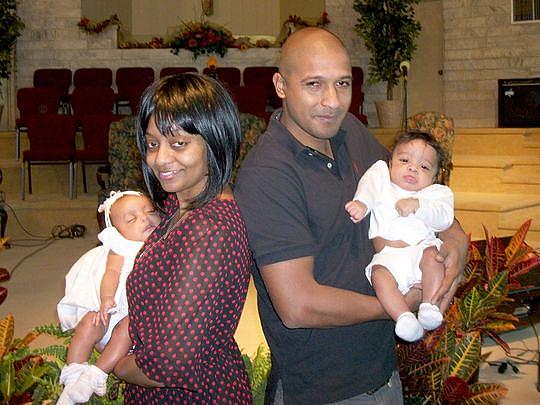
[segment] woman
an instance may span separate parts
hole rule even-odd
[[[141,249],[127,283],[129,310],[129,332],[134,345],[133,353],[121,360],[115,369],[116,375],[128,382],[124,401],[129,404],[172,403],[230,403],[239,404],[252,402],[250,387],[240,352],[233,336],[239,320],[247,292],[252,261],[244,222],[227,186],[241,141],[241,131],[237,109],[229,95],[217,81],[199,74],[184,74],[164,78],[147,89],[142,97],[137,138],[143,161],[143,173],[150,195],[161,209],[162,222]]]

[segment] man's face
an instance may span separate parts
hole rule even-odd
[[[313,143],[317,144],[321,140],[328,140],[336,134],[350,106],[352,91],[352,76],[350,62],[345,50],[337,47],[326,47],[322,49],[317,49],[313,52],[305,52],[289,70],[275,76],[276,89],[281,84],[282,93],[278,90],[278,95],[283,98],[283,113],[281,121],[301,143],[313,147]]]

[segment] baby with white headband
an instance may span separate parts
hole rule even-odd
[[[92,249],[81,257],[72,267],[66,277],[65,295],[56,307],[63,330],[76,329],[67,352],[66,366],[62,369],[59,382],[65,386],[56,404],[71,404],[88,402],[93,392],[102,397],[105,393],[108,374],[131,347],[128,331],[128,310],[125,286],[127,277],[132,269],[136,255],[146,239],[160,223],[160,219],[150,199],[138,191],[112,191],[109,198],[97,208],[99,213],[104,212],[106,228],[97,235],[103,245]],[[94,347],[102,353],[94,366],[87,363]]]

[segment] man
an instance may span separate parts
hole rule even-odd
[[[267,130],[244,161],[236,183],[235,194],[248,228],[248,235],[258,268],[253,274],[258,292],[259,310],[265,335],[272,353],[272,367],[267,393],[267,403],[334,403],[347,400],[357,403],[379,399],[379,403],[396,404],[402,401],[401,387],[397,373],[393,324],[383,310],[365,276],[364,270],[374,252],[368,233],[368,220],[354,225],[345,209],[345,203],[354,195],[358,179],[374,161],[388,158],[388,152],[348,110],[350,104],[352,79],[350,59],[341,41],[330,32],[317,28],[305,28],[293,34],[283,46],[279,70],[273,77],[275,89],[284,107],[272,117]],[[444,310],[455,290],[465,262],[467,238],[456,223],[450,230],[440,236],[444,243],[439,254],[445,265],[445,282],[435,297]],[[417,289],[406,296],[409,304],[417,306],[421,297]]]

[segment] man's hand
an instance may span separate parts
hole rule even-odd
[[[411,214],[413,214],[418,210],[419,206],[419,200],[411,197],[412,198],[406,198],[396,201],[395,206],[396,209],[398,213],[401,217],[406,217],[410,215]]]
[[[349,213],[351,221],[355,223],[356,223],[362,220],[366,214],[367,208],[367,206],[363,203],[359,201],[353,200],[348,202],[345,206],[346,211]]]
[[[437,261],[444,264],[445,270],[445,276],[439,289],[433,297],[432,302],[440,307],[442,313],[445,311],[449,305],[463,277],[463,271],[465,267],[467,258],[467,254],[469,243],[468,237],[464,234],[459,225],[456,221],[449,231],[445,231],[449,233],[443,239],[441,234],[443,243],[436,258]]]

